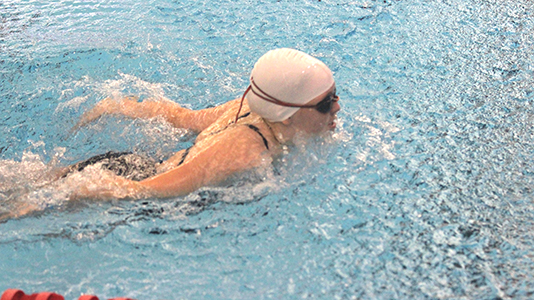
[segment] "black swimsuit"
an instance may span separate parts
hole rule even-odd
[[[156,163],[154,160],[131,152],[115,152],[111,151],[104,154],[97,155],[69,167],[67,173],[62,177],[64,177],[73,172],[82,170],[89,166],[101,163],[101,167],[111,171],[117,175],[136,181],[142,180],[157,174]]]
[[[67,172],[63,177],[75,171],[81,171],[87,167],[99,163],[101,163],[102,168],[109,170],[118,175],[134,181],[140,181],[153,176],[157,174],[156,161],[152,159],[130,152],[115,152],[111,151],[104,154],[97,155],[69,167]],[[250,124],[243,124],[245,125],[259,134],[262,139],[267,150],[269,150],[269,145],[267,140],[261,132],[258,127]],[[183,164],[192,147],[192,146],[185,150],[180,161],[177,166]],[[240,119],[246,117],[251,114],[249,112],[237,118]],[[226,127],[211,134],[211,135],[216,134],[226,129],[231,123]]]

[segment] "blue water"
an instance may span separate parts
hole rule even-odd
[[[73,300],[83,293],[96,294],[102,299],[121,296],[143,299],[530,299],[534,293],[534,194],[534,105],[534,7],[529,0],[285,1],[53,1],[1,1],[0,10],[0,213],[28,201],[43,208],[36,216],[0,223],[0,291],[18,287],[28,292],[55,291]],[[239,96],[247,85],[247,77],[255,61],[266,51],[280,47],[293,47],[319,57],[334,71],[342,107],[337,133],[325,141],[311,141],[308,149],[298,149],[279,160],[264,180],[237,179],[226,186],[204,189],[185,197],[163,200],[67,203],[61,189],[49,189],[39,174],[99,153],[132,149],[162,158],[190,143],[192,135],[158,120],[136,121],[115,117],[103,118],[78,132],[69,131],[83,113],[106,96],[138,95],[144,98],[164,96],[193,109],[219,104]]]

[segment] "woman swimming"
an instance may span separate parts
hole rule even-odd
[[[135,118],[148,118],[161,117],[174,126],[191,130],[199,134],[193,146],[178,152],[165,161],[158,163],[131,153],[119,153],[109,152],[76,164],[63,170],[60,177],[67,177],[92,165],[99,164],[105,169],[110,170],[110,176],[102,176],[90,184],[76,188],[70,198],[121,199],[127,198],[134,199],[150,197],[164,198],[185,195],[202,187],[216,184],[235,174],[272,162],[272,158],[281,153],[283,145],[290,143],[296,134],[314,135],[335,129],[336,114],[340,109],[332,72],[324,63],[300,51],[285,48],[270,51],[259,59],[252,70],[249,86],[242,97],[215,107],[196,111],[184,108],[169,100],[150,101],[138,102],[136,98],[129,97],[118,100],[108,98],[103,100],[83,115],[75,128],[83,126],[104,115],[115,114]]]
[[[75,198],[125,198],[168,197],[184,195],[196,190],[201,187],[217,184],[231,175],[251,169],[272,161],[273,157],[280,154],[282,145],[289,143],[297,133],[312,135],[335,129],[336,114],[340,109],[336,88],[332,73],[326,65],[317,59],[297,50],[284,48],[270,51],[261,57],[254,66],[250,78],[250,85],[241,98],[233,100],[216,107],[195,111],[184,108],[171,101],[153,101],[147,100],[140,102],[132,98],[125,98],[119,101],[109,98],[105,99],[83,115],[77,127],[83,126],[106,114],[118,114],[133,118],[148,118],[161,117],[174,126],[191,130],[198,133],[194,146],[178,152],[167,160],[152,167],[143,160],[141,170],[149,169],[142,175],[134,172],[137,178],[125,174],[124,167],[119,167],[119,171],[112,167],[117,159],[125,159],[130,153],[110,153],[94,158],[95,162],[107,158],[106,165],[116,175],[106,178],[96,189],[82,188],[76,192]],[[83,170],[79,163],[70,168],[68,172]],[[92,162],[85,161],[80,164],[90,165]]]

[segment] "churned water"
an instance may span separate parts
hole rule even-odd
[[[34,216],[0,223],[0,291],[18,287],[28,292],[55,291],[73,300],[83,293],[95,294],[102,298],[122,296],[140,299],[512,299],[530,299],[534,292],[534,194],[534,84],[534,6],[529,0],[283,1],[155,1],[1,1],[0,8],[0,214],[27,200],[37,204],[43,210]],[[44,172],[107,151],[135,150],[161,159],[191,142],[192,135],[158,120],[134,121],[117,117],[104,118],[77,132],[69,131],[83,113],[106,96],[138,95],[142,98],[164,96],[195,110],[237,98],[248,85],[248,75],[255,61],[266,51],[280,47],[293,47],[319,57],[334,71],[342,107],[337,133],[323,141],[313,141],[285,156],[261,179],[238,178],[224,187],[208,188],[177,199],[112,202],[68,203],[62,190],[47,188]]]

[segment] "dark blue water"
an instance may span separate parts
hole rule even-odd
[[[84,292],[104,297],[126,296],[141,299],[294,299],[530,299],[534,291],[533,232],[534,122],[534,5],[528,1],[230,1],[68,1],[44,2],[3,0],[0,9],[0,213],[28,201],[43,209],[38,215],[0,224],[0,291],[18,287],[28,292],[55,291],[73,300]],[[107,151],[132,149],[162,158],[190,143],[191,135],[159,120],[137,121],[113,117],[103,118],[78,132],[69,131],[83,113],[104,97],[134,95],[144,98],[165,96],[189,108],[202,108],[238,97],[246,87],[250,69],[263,52],[280,47],[294,47],[322,59],[334,72],[342,107],[338,132],[325,141],[313,141],[283,158],[260,180],[238,179],[224,187],[204,189],[182,198],[131,202],[67,203],[63,186],[45,187],[41,173]]]

